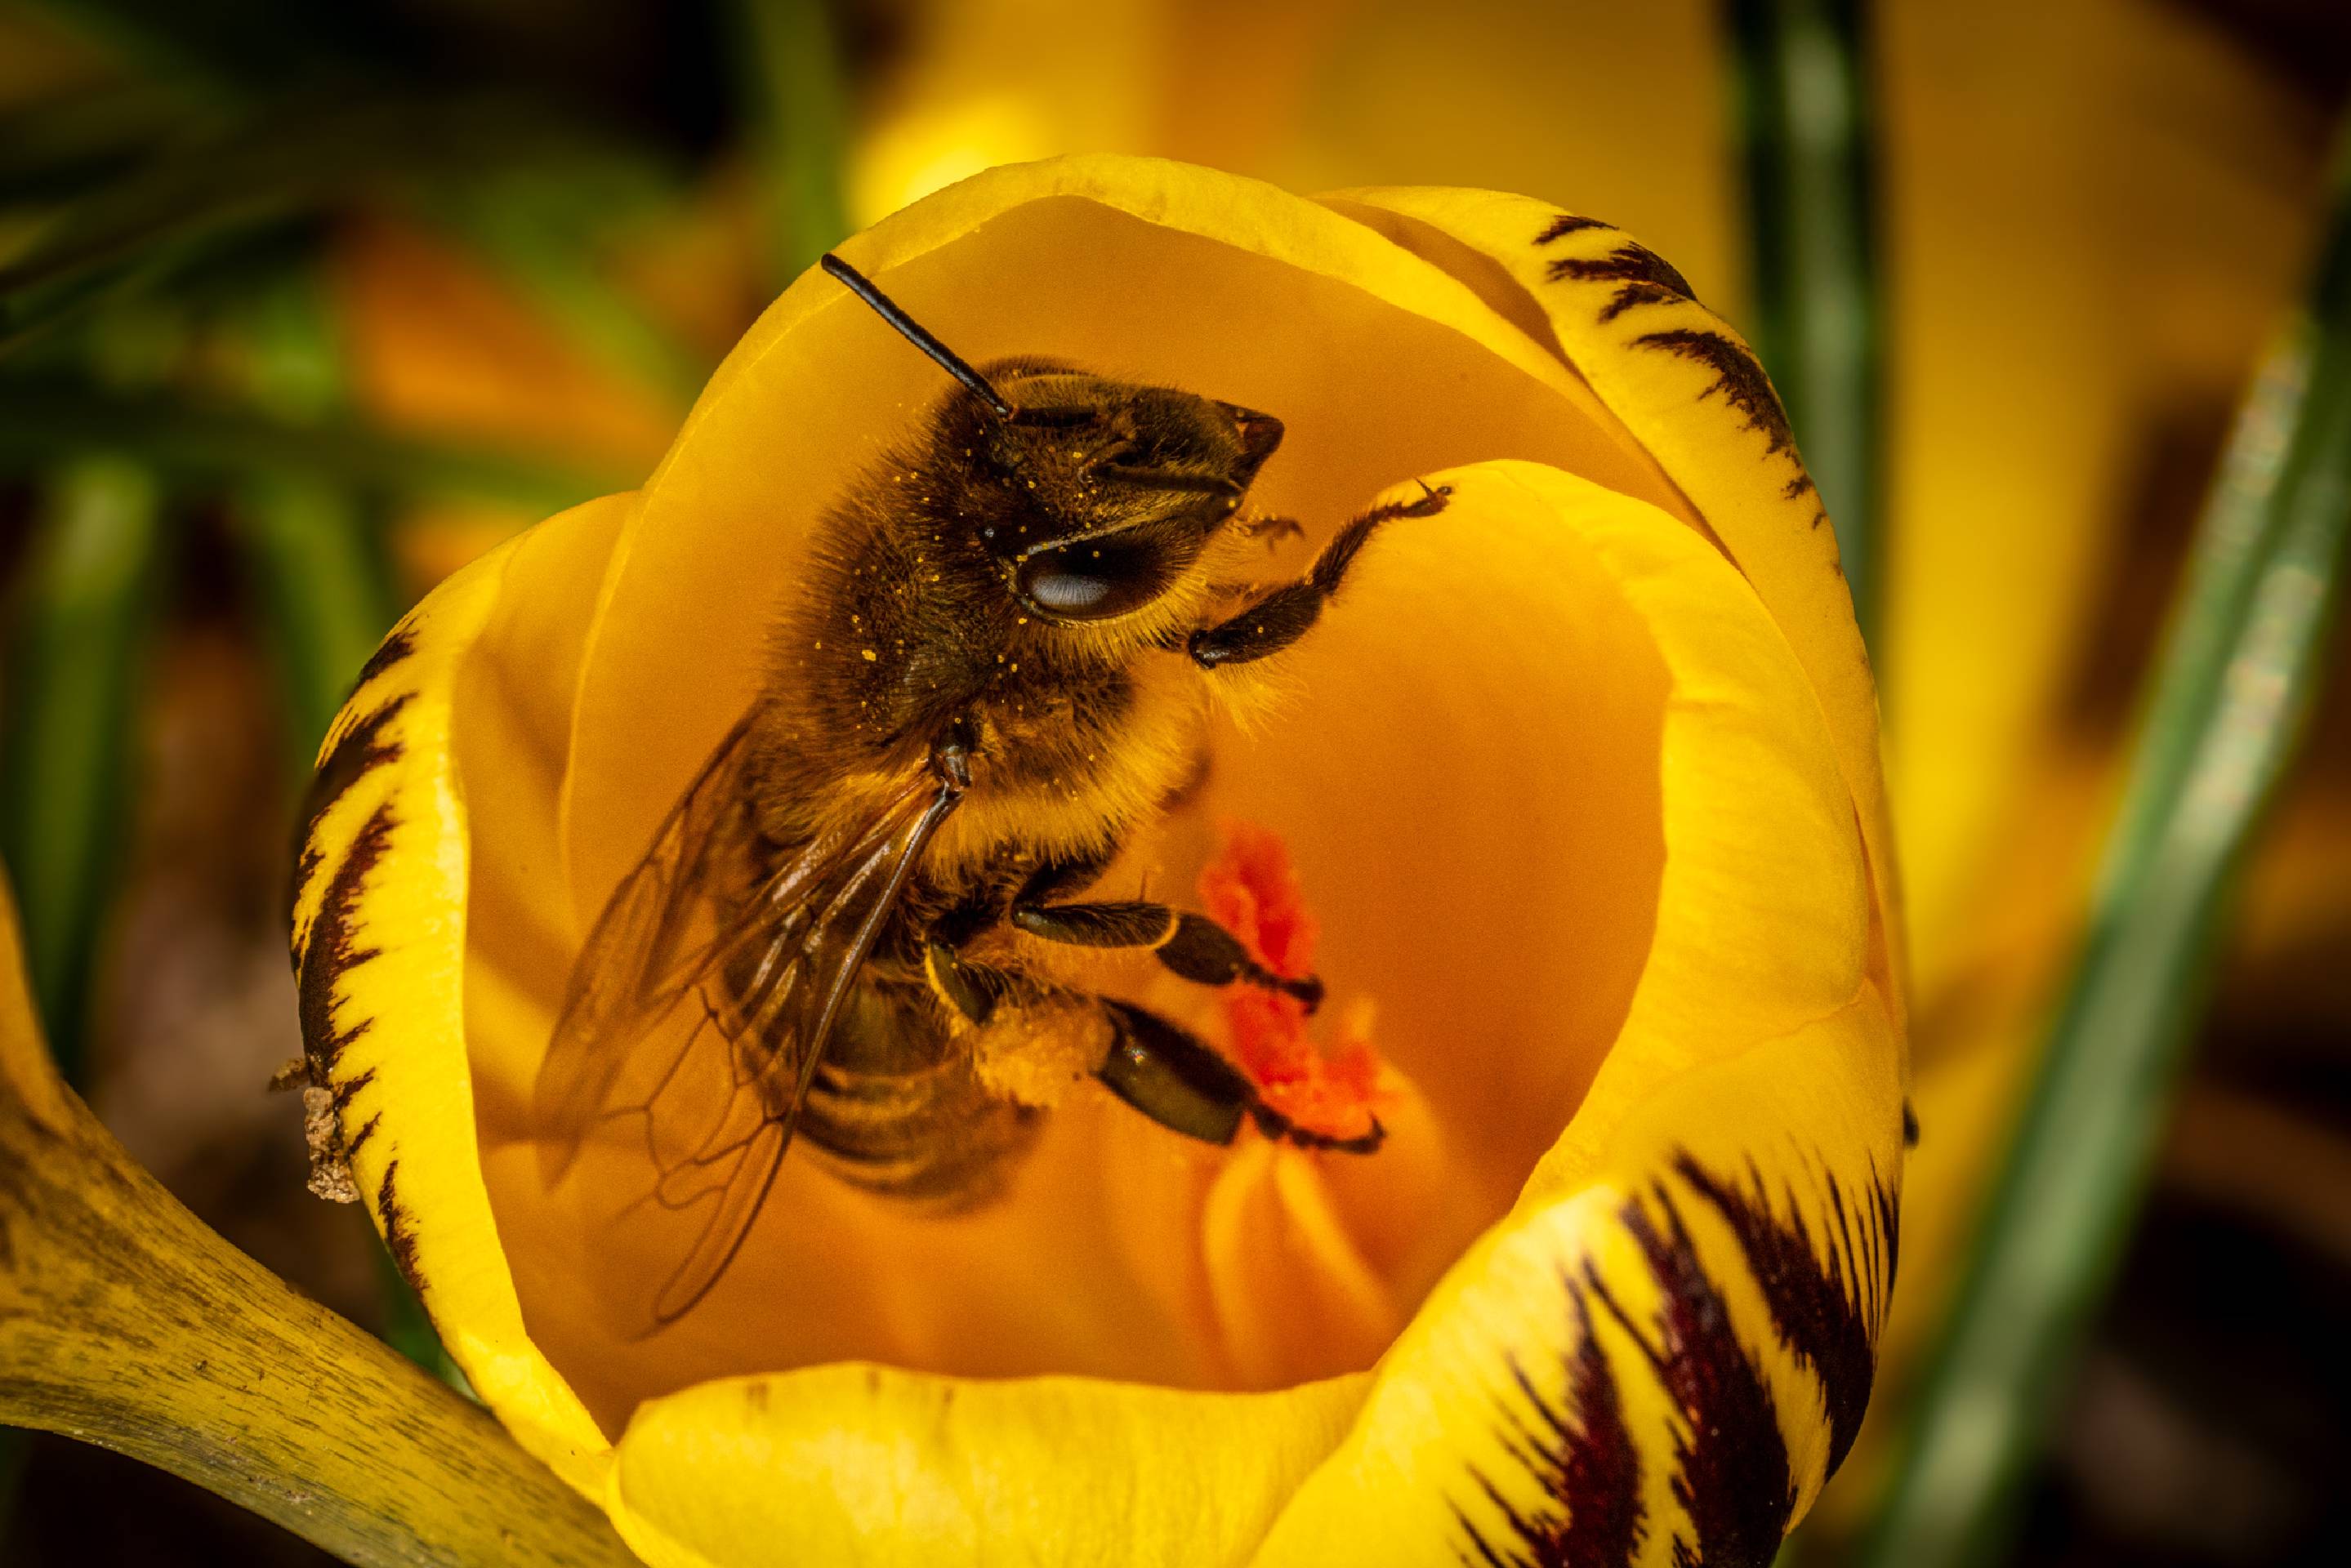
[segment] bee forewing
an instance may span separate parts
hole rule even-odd
[[[722,894],[713,875],[723,841],[747,833],[748,719],[731,731],[661,826],[647,854],[616,888],[574,962],[562,1007],[535,1084],[534,1108],[543,1178],[551,1185],[564,1177],[590,1136],[625,1067],[645,1064],[636,1049],[679,1004],[695,975],[705,967],[721,934]]]
[[[567,1177],[592,1140],[601,1153],[579,1209],[596,1242],[632,1261],[613,1277],[658,1283],[623,1287],[610,1305],[634,1336],[655,1332],[693,1309],[723,1275],[756,1220],[800,1115],[835,1021],[914,864],[958,795],[935,783],[915,783],[875,808],[870,819],[782,859],[758,836],[745,722],[729,734],[657,833],[653,849],[616,890],[580,955],[537,1086],[542,1166],[550,1186]]]

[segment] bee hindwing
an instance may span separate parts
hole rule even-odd
[[[924,848],[959,797],[945,784],[915,781],[869,815],[776,860],[758,829],[747,719],[731,732],[661,826],[646,857],[616,888],[576,960],[534,1094],[542,1173],[551,1188],[570,1173],[590,1141],[616,1144],[619,1158],[638,1173],[618,1204],[590,1203],[589,1213],[629,1229],[628,1257],[658,1260],[632,1311],[643,1333],[674,1323],[702,1300],[733,1261],[772,1186],[841,1007]]]

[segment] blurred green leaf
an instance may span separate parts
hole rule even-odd
[[[453,192],[439,206],[467,244],[511,281],[522,296],[552,317],[586,350],[622,375],[664,397],[681,416],[697,396],[714,366],[705,356],[687,347],[622,289],[599,264],[599,243],[621,214],[643,212],[674,195],[665,186],[641,177],[645,171],[517,169]]]
[[[32,992],[63,1072],[75,1082],[82,1061],[87,992],[98,936],[122,847],[138,674],[159,570],[161,489],[152,471],[118,452],[81,456],[59,468],[47,491],[22,587],[0,721],[0,850],[16,890]]]
[[[741,42],[739,64],[754,157],[761,179],[773,285],[781,289],[849,233],[841,175],[846,164],[846,94],[832,23],[823,0],[733,0]]]
[[[401,438],[340,417],[314,426],[291,423],[228,405],[202,404],[150,393],[116,393],[73,383],[0,380],[0,473],[37,472],[61,452],[108,450],[131,452],[162,468],[204,475],[308,474],[393,493],[457,493],[506,501],[546,514],[634,483],[640,476],[579,469],[514,454]]]
[[[2129,790],[2109,844],[2085,944],[1943,1340],[1929,1368],[1909,1449],[1862,1560],[1872,1568],[1956,1568],[1998,1561],[2011,1531],[2016,1486],[2064,1386],[2064,1372],[2114,1273],[2164,1122],[2182,1052],[2202,1012],[2236,875],[2324,674],[2324,636],[2341,589],[2351,517],[2351,127],[2339,153],[2331,211],[2310,301],[2273,354],[2241,415],[2206,512],[2132,762]]]
[[[287,705],[287,726],[298,768],[305,773],[359,670],[393,622],[393,594],[380,537],[367,518],[365,497],[348,477],[324,472],[260,469],[238,477],[231,494],[231,516]],[[312,272],[290,274],[247,301],[241,315],[249,392],[292,424],[331,419],[344,400],[340,359],[328,300]]]
[[[233,504],[234,517],[288,707],[287,730],[298,758],[308,763],[360,669],[392,623],[391,592],[380,540],[368,523],[361,500],[341,486],[309,476],[258,474],[239,483]]]
[[[172,77],[185,90],[226,99],[328,76],[363,79],[403,67],[412,74],[426,61],[420,45],[391,8],[370,5],[288,5],[273,0],[37,0],[41,10],[149,73]]]
[[[11,206],[57,202],[80,195],[99,181],[118,177],[133,162],[151,154],[167,133],[186,127],[190,114],[182,100],[145,84],[134,83],[93,88],[12,109],[0,116],[0,204]]]
[[[31,336],[123,289],[152,283],[237,231],[363,196],[395,197],[431,182],[477,179],[489,169],[635,159],[528,100],[496,96],[338,99],[281,103],[223,130],[174,138],[166,152],[58,212],[26,250],[0,270],[0,351],[15,348]]]
[[[1883,445],[1880,299],[1876,274],[1869,43],[1865,0],[1728,0],[1728,11],[1753,276],[1755,344],[1779,391],[1832,524],[1860,628],[1874,649],[1878,647],[1880,466]]]

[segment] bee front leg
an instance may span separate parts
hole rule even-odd
[[[1373,507],[1344,524],[1318,556],[1301,580],[1276,588],[1253,604],[1218,624],[1194,631],[1187,641],[1190,657],[1204,668],[1249,662],[1280,651],[1297,642],[1318,619],[1324,604],[1335,594],[1363,547],[1381,524],[1400,517],[1426,517],[1445,510],[1451,488],[1424,486],[1420,498]]]

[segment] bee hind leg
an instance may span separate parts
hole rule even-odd
[[[1097,1075],[1105,1086],[1142,1115],[1171,1130],[1216,1146],[1231,1143],[1244,1118],[1254,1120],[1262,1135],[1307,1148],[1369,1155],[1381,1146],[1385,1133],[1375,1118],[1364,1136],[1342,1139],[1303,1129],[1266,1103],[1249,1079],[1196,1036],[1156,1013],[1127,1002],[1106,999],[1101,1002],[1113,1026],[1113,1044]]]
[[[1113,1044],[1097,1075],[1109,1090],[1149,1119],[1174,1131],[1212,1145],[1230,1144],[1244,1119],[1259,1102],[1256,1089],[1245,1075],[1190,1032],[1151,1012],[1123,1002],[1105,1000],[1102,1004],[1113,1028]]]
[[[1296,643],[1317,621],[1323,607],[1337,591],[1362,548],[1382,524],[1401,517],[1425,517],[1444,511],[1451,493],[1449,487],[1424,485],[1422,495],[1411,501],[1392,503],[1367,510],[1344,524],[1322,549],[1299,581],[1280,587],[1218,624],[1192,632],[1187,647],[1190,657],[1203,668],[1249,662],[1279,652]]]

